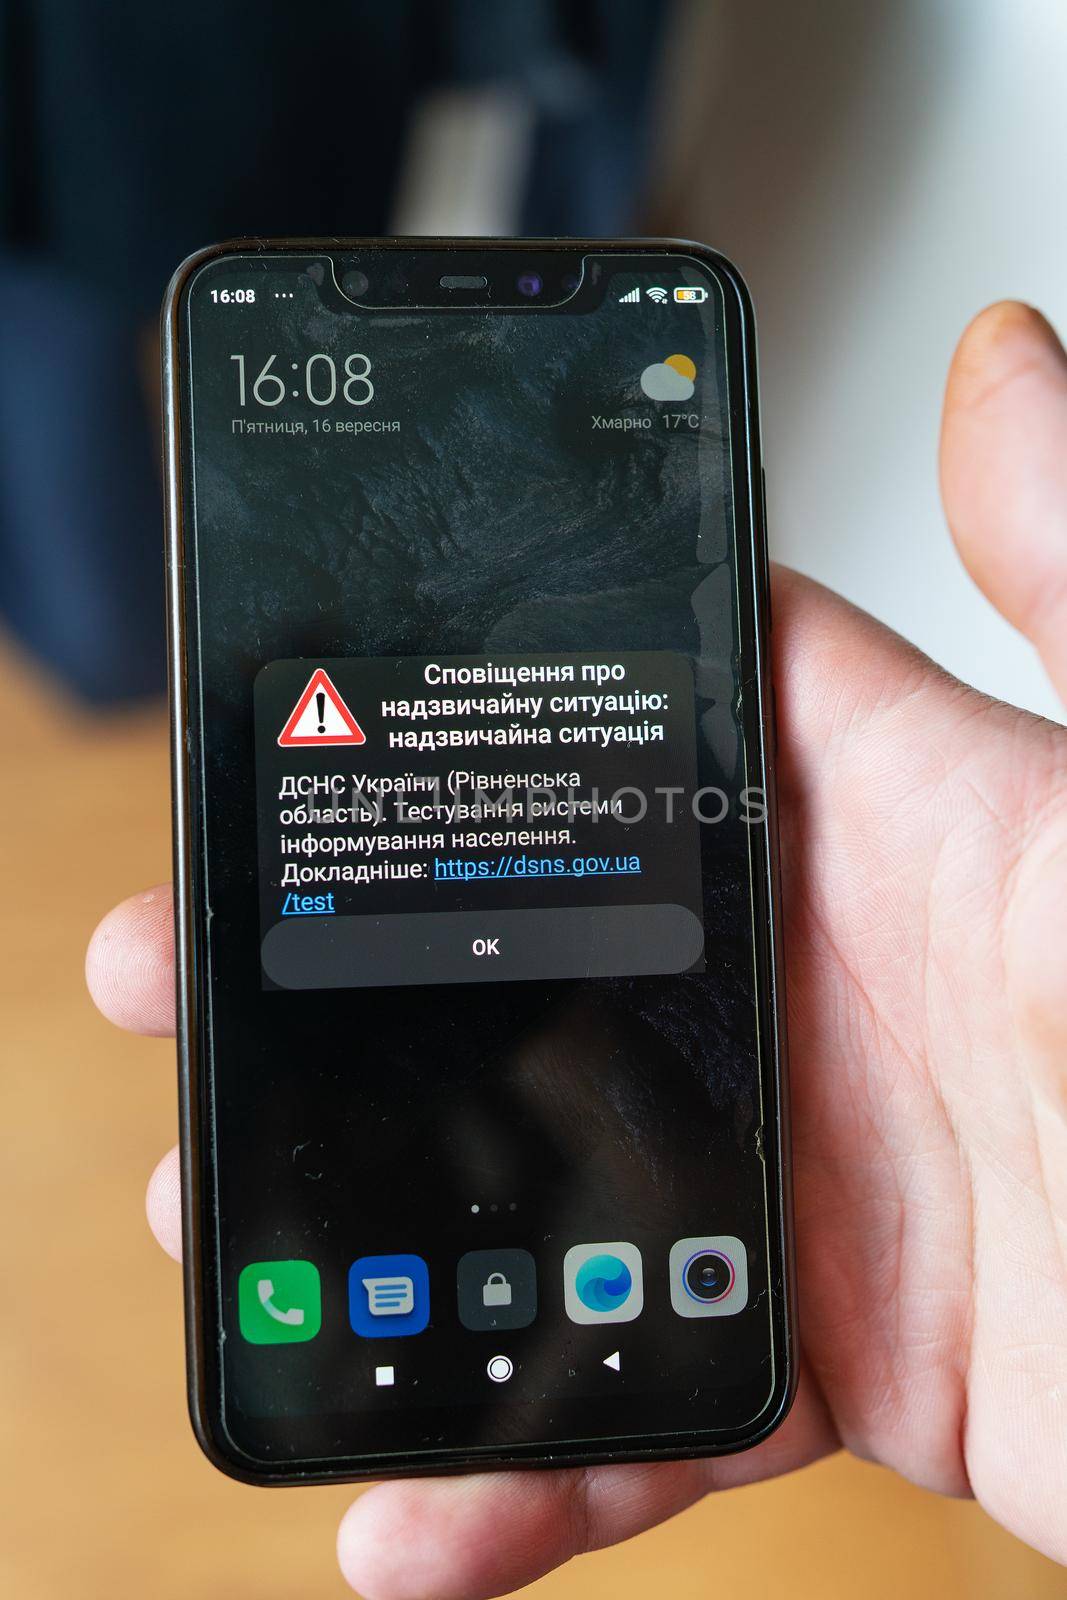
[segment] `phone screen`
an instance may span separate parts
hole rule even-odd
[[[187,277],[177,323],[181,555],[176,563],[188,721],[188,980],[201,1382],[215,1450],[243,1469],[313,1471],[713,1446],[758,1432],[787,1385],[767,779],[763,738],[751,400],[741,302],[710,256],[603,249],[577,253],[558,283],[505,251],[483,253],[486,277],[518,282],[513,304],[389,304],[417,251],[363,250],[354,275],[328,250],[218,254]]]

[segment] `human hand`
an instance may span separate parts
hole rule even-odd
[[[777,1434],[747,1454],[717,1460],[392,1482],[363,1493],[342,1522],[338,1549],[345,1576],[370,1600],[474,1600],[516,1588],[576,1553],[629,1537],[711,1491],[795,1468],[842,1444],[940,1492],[975,1495],[992,1515],[1028,1543],[1067,1563],[1062,1503],[1067,1457],[1067,731],[963,688],[898,638],[815,583],[777,571],[774,600],[799,1279],[805,1367],[795,1407]],[[964,561],[994,604],[1035,642],[1060,693],[1067,698],[1067,360],[1044,320],[1019,305],[987,310],[966,333],[951,371],[941,446],[945,507]],[[88,955],[89,984],[101,1009],[120,1025],[156,1035],[173,1031],[173,945],[169,889],[125,901],[98,928]],[[159,1165],[148,1188],[149,1221],[165,1249],[180,1254],[176,1152]]]

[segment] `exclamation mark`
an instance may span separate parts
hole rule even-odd
[[[316,706],[318,715],[318,732],[320,735],[325,733],[325,707],[326,699],[324,691],[318,691],[315,695]]]

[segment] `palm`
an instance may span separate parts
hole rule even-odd
[[[1048,1395],[1067,1386],[1067,1283],[1043,1171],[1062,1170],[1067,1149],[1062,1123],[1036,1128],[1033,1088],[1041,1073],[1040,1044],[1026,1036],[1021,1019],[1056,1018],[1063,995],[1043,986],[1040,944],[1056,935],[1035,895],[1053,910],[1067,898],[1067,852],[1054,860],[1054,797],[1067,773],[1067,732],[961,688],[876,625],[805,585],[793,587],[779,688],[791,685],[782,718],[790,733],[783,755],[789,1008],[802,1326],[807,1357],[844,1441],[936,1489],[958,1493],[972,1487],[1016,1532],[1048,1546],[1053,1486],[1063,1483],[1067,1449],[1047,1417]],[[1049,1500],[1035,1504],[1033,1471],[1038,1447]],[[1005,1472],[1009,1430],[1020,1456],[1017,1473]],[[1030,1483],[1029,1506],[1010,1503],[1014,1484]]]
[[[999,1520],[1032,1543],[1067,1562],[1060,1503],[1067,1462],[1067,1272],[1067,1122],[1062,1065],[1067,1049],[1064,955],[1067,939],[1067,732],[965,690],[884,629],[819,587],[783,572],[775,592],[788,985],[801,1319],[807,1369],[792,1413],[775,1436],[745,1455],[716,1461],[387,1485],[361,1497],[343,1524],[339,1552],[346,1573],[365,1595],[470,1600],[515,1588],[580,1549],[624,1538],[709,1490],[794,1468],[842,1442],[942,1492],[975,1492]],[[1067,695],[1067,365],[1046,324],[1010,305],[981,317],[957,353],[946,411],[943,468],[950,520],[969,567],[1001,609],[1032,637]],[[172,1025],[170,897],[159,894],[127,902],[101,924],[90,951],[89,978],[100,1006],[123,1025],[160,1033]],[[149,1191],[149,1216],[162,1243],[177,1251],[176,1165],[172,1154],[159,1168]]]

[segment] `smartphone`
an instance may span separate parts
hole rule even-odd
[[[186,1303],[191,1411],[202,1447],[229,1474],[263,1483],[714,1454],[754,1445],[785,1415],[795,1383],[766,553],[752,308],[737,270],[706,247],[670,241],[244,240],[202,251],[178,269],[163,312]]]

